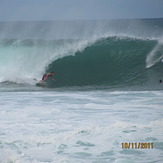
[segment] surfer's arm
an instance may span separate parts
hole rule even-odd
[[[55,80],[53,76],[53,75],[50,74],[52,73],[48,73],[47,76],[46,80],[48,78],[52,78],[50,79]]]

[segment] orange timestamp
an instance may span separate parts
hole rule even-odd
[[[122,147],[122,149],[153,149],[154,147],[154,143],[121,143]]]

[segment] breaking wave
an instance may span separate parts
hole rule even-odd
[[[0,40],[0,82],[10,81],[11,82],[20,83],[35,84],[36,80],[40,80],[44,72],[55,71],[55,82],[50,80],[48,81],[48,87],[77,86],[104,86],[127,86],[132,85],[153,87],[162,81],[162,70],[163,66],[162,62],[163,56],[163,42],[161,36],[153,37],[154,36],[145,37],[128,32],[128,34],[124,32],[106,32],[102,33],[98,32],[97,36],[93,34],[89,37],[80,39],[78,38],[68,39],[36,39],[18,38],[12,39],[4,38]]]

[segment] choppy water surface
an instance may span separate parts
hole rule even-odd
[[[55,162],[60,163],[65,163],[69,162],[74,163],[78,162],[83,163],[88,162],[92,163],[125,162],[162,162],[163,146],[163,113],[162,108],[163,104],[162,99],[163,95],[163,91],[138,91],[126,92],[92,91],[49,91],[45,91],[43,92],[1,92],[0,95],[0,122],[1,126],[0,135],[0,160],[4,163],[12,162],[17,163],[21,162],[26,163],[43,163],[47,162],[51,163]],[[154,143],[155,147],[152,149],[123,149],[121,144],[126,142],[134,143],[145,142],[149,142]]]

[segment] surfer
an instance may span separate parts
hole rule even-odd
[[[42,78],[41,82],[45,82],[49,77],[51,77],[53,81],[54,80],[56,79],[52,78],[54,74],[54,72],[50,72],[52,73],[47,73],[42,76]]]

